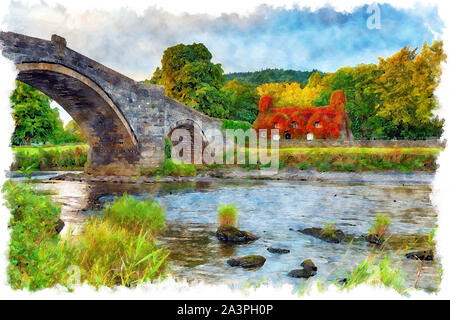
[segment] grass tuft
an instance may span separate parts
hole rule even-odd
[[[381,259],[377,259],[373,257],[369,257],[365,259],[355,268],[349,273],[346,276],[347,282],[341,287],[344,289],[352,289],[359,285],[364,283],[381,287],[383,286],[390,287],[394,289],[401,294],[405,294],[407,290],[405,287],[405,274],[396,266],[392,266],[392,260],[387,256],[385,256]]]
[[[218,222],[220,226],[229,226],[236,227],[237,219],[238,214],[236,205],[235,204],[231,204],[227,205],[224,204],[219,207],[218,212]]]
[[[385,237],[389,226],[391,225],[391,219],[385,215],[379,214],[377,214],[373,225],[369,230],[369,234],[378,236],[379,239],[384,240]]]
[[[140,201],[129,195],[125,194],[120,198],[116,199],[114,202],[106,204],[104,210],[104,218],[119,226],[138,233],[141,229],[153,235],[160,233],[165,227],[165,220],[164,209],[154,200],[148,200]]]

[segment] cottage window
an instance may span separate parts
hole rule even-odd
[[[291,123],[293,128],[298,128],[298,123],[295,121],[294,121]]]
[[[274,128],[278,129],[279,128],[279,124],[276,122],[274,122]]]
[[[319,121],[315,121],[314,124],[315,128],[320,128],[321,126]]]

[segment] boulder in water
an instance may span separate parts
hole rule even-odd
[[[316,275],[317,273],[317,268],[313,262],[309,258],[301,263],[302,268],[304,269],[297,269],[291,270],[288,274],[288,276],[295,278],[308,278]]]
[[[290,253],[290,250],[288,249],[276,248],[272,247],[268,247],[267,249],[270,253],[285,254]]]
[[[330,243],[340,243],[345,237],[345,235],[343,231],[338,229],[332,232],[333,233],[324,232],[323,228],[312,227],[314,228],[308,228],[301,230],[297,230],[300,232],[317,238]]]
[[[225,242],[248,243],[256,240],[260,238],[246,231],[242,231],[232,226],[219,226],[219,227],[216,232],[216,236],[220,242]]]
[[[367,242],[378,245],[382,245],[384,242],[384,240],[377,234],[369,234],[364,237],[364,238]]]
[[[432,250],[422,250],[424,251],[420,251],[410,252],[405,255],[407,257],[405,258],[419,260],[424,261],[422,260],[428,261],[432,261],[434,258],[434,254]]]
[[[227,264],[231,266],[232,267],[253,268],[258,268],[263,266],[266,260],[264,256],[258,255],[247,255],[249,256],[245,256],[234,258],[227,260]]]

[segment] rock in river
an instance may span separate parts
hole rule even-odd
[[[268,247],[267,249],[270,253],[285,254],[290,253],[290,250],[288,249],[276,248],[272,247]]]
[[[251,242],[256,240],[260,238],[246,231],[242,231],[232,226],[221,226],[217,229],[216,234],[216,236],[220,242],[235,242],[242,243]]]
[[[420,251],[410,252],[405,255],[406,257],[406,258],[410,259],[425,260],[432,261],[434,258],[434,254],[432,250],[422,250],[424,251]]]
[[[379,235],[375,234],[369,234],[364,237],[364,238],[367,242],[378,245],[382,245],[384,242],[384,241]]]
[[[313,276],[317,274],[317,268],[313,262],[309,259],[307,259],[300,264],[304,268],[302,269],[297,269],[291,270],[288,274],[288,276],[295,278],[308,278]]]
[[[304,261],[301,264],[301,265],[305,270],[310,271],[317,271],[317,267],[316,266],[312,261],[313,260],[308,259]]]
[[[58,234],[62,231],[65,225],[64,221],[60,219],[59,219],[56,224],[55,228],[55,232]]]
[[[252,268],[258,268],[264,265],[265,261],[266,261],[265,257],[258,255],[247,255],[249,256],[245,256],[234,258],[227,260],[227,264],[233,267]]]
[[[345,238],[345,234],[340,229],[336,230],[332,233],[326,233],[325,234],[324,229],[315,227],[311,228],[307,228],[302,230],[297,230],[300,232],[304,234],[310,235],[317,238],[330,243],[339,243]]]

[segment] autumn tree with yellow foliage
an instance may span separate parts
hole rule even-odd
[[[295,106],[302,107],[311,106],[313,101],[318,98],[323,88],[321,85],[321,74],[317,72],[312,74],[306,86],[303,89],[300,84],[296,82],[289,83],[285,82],[279,83],[269,83],[263,84],[257,87],[257,91],[260,96],[269,95],[273,97],[275,107],[279,108]]]
[[[432,113],[438,106],[434,92],[439,83],[442,72],[441,63],[446,60],[446,56],[443,50],[443,41],[436,41],[429,47],[425,41],[421,53],[417,54],[417,48],[412,50],[408,47],[402,49],[397,53],[387,59],[379,58],[379,65],[382,75],[378,78],[377,83],[381,101],[377,114],[396,125],[401,126],[404,131],[410,128],[425,129],[431,125],[436,125],[437,120]]]

